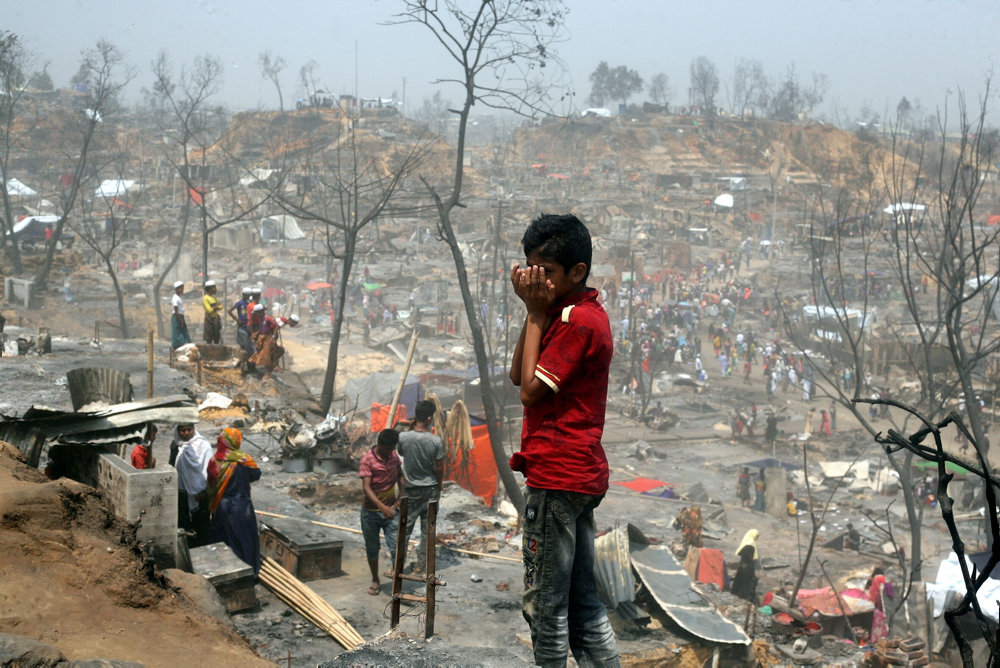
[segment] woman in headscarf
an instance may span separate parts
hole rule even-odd
[[[210,515],[206,490],[208,465],[213,454],[213,449],[209,441],[200,434],[192,423],[176,424],[171,445],[171,458],[178,474],[178,526],[196,534],[188,540],[189,547],[196,547],[207,544],[209,540]]]
[[[871,632],[869,643],[873,645],[878,641],[888,636],[888,622],[885,613],[885,596],[892,597],[892,584],[888,582],[881,567],[875,567],[872,576],[866,584],[869,594],[869,598],[874,604]]]
[[[218,436],[216,450],[208,463],[208,500],[212,516],[210,534],[212,542],[223,541],[230,547],[236,556],[253,567],[255,575],[259,572],[261,564],[258,525],[251,499],[250,484],[260,478],[261,473],[254,459],[240,450],[242,435],[238,429],[227,428]]]
[[[752,602],[756,602],[757,577],[756,572],[758,560],[757,546],[756,544],[759,533],[757,529],[750,529],[745,534],[735,553],[741,559],[732,584],[732,593],[739,597]]]
[[[691,506],[683,508],[673,522],[673,528],[682,530],[684,542],[691,547],[703,547],[702,534],[702,528],[703,522],[700,506]]]

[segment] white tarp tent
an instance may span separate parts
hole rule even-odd
[[[41,225],[47,227],[55,225],[58,221],[60,217],[57,215],[44,215],[40,216],[28,216],[14,224],[13,229],[8,234],[8,236],[16,235],[34,225]]]
[[[823,472],[824,477],[830,479],[836,479],[850,475],[852,475],[857,479],[864,479],[867,483],[869,476],[869,463],[866,459],[856,461],[820,461],[820,465]]]
[[[934,616],[939,617],[942,613],[947,600],[948,592],[953,591],[964,595],[966,588],[957,555],[951,551],[946,559],[941,562],[937,573],[936,582],[932,583],[925,583],[927,598],[932,603]],[[977,598],[983,613],[995,621],[999,620],[996,602],[1000,597],[1000,581],[988,577],[977,593]],[[970,573],[974,567],[971,559],[965,557]]]
[[[294,217],[284,214],[280,214],[261,219],[260,233],[262,241],[270,241],[303,239],[306,235],[302,231]]]
[[[278,171],[277,169],[255,168],[246,171],[240,178],[240,185],[245,186],[249,186],[254,184],[267,182],[270,177]]]
[[[884,208],[882,212],[889,214],[898,214],[904,212],[917,212],[924,211],[926,207],[920,204],[905,202],[901,202],[897,203],[894,203]]]
[[[7,181],[6,186],[8,195],[13,197],[24,196],[28,197],[37,195],[37,192],[20,181],[16,178],[12,178]]]
[[[115,179],[101,181],[100,185],[95,191],[94,195],[97,197],[111,198],[123,196],[130,190],[138,190],[139,188],[135,180]]]
[[[714,204],[721,207],[730,208],[734,207],[734,200],[733,195],[726,193],[722,194],[715,198]]]

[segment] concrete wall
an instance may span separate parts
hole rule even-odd
[[[33,281],[26,279],[19,279],[8,277],[4,279],[6,300],[9,304],[30,307],[32,295]]]
[[[177,525],[177,509],[178,499],[176,470],[165,463],[159,464],[156,469],[137,470],[117,455],[102,453],[97,462],[97,487],[110,501],[117,517],[130,522],[140,522],[136,537],[150,544],[152,555],[159,567],[173,567],[176,561]]]

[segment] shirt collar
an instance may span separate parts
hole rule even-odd
[[[575,306],[588,301],[596,302],[599,294],[595,288],[588,287],[576,292],[570,294],[561,300],[552,304],[547,310],[547,314],[554,314],[569,306]]]

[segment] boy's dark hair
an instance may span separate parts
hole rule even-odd
[[[537,252],[541,257],[557,262],[567,272],[578,263],[583,262],[587,268],[583,279],[585,284],[592,266],[592,243],[590,234],[587,228],[574,214],[542,214],[529,225],[522,238],[521,243],[526,256]]]
[[[395,448],[399,440],[399,432],[395,429],[389,428],[381,430],[378,436],[378,444],[385,446],[391,446]]]
[[[416,422],[426,422],[432,418],[436,411],[436,406],[434,402],[430,400],[423,400],[416,405],[415,412],[415,418]]]

